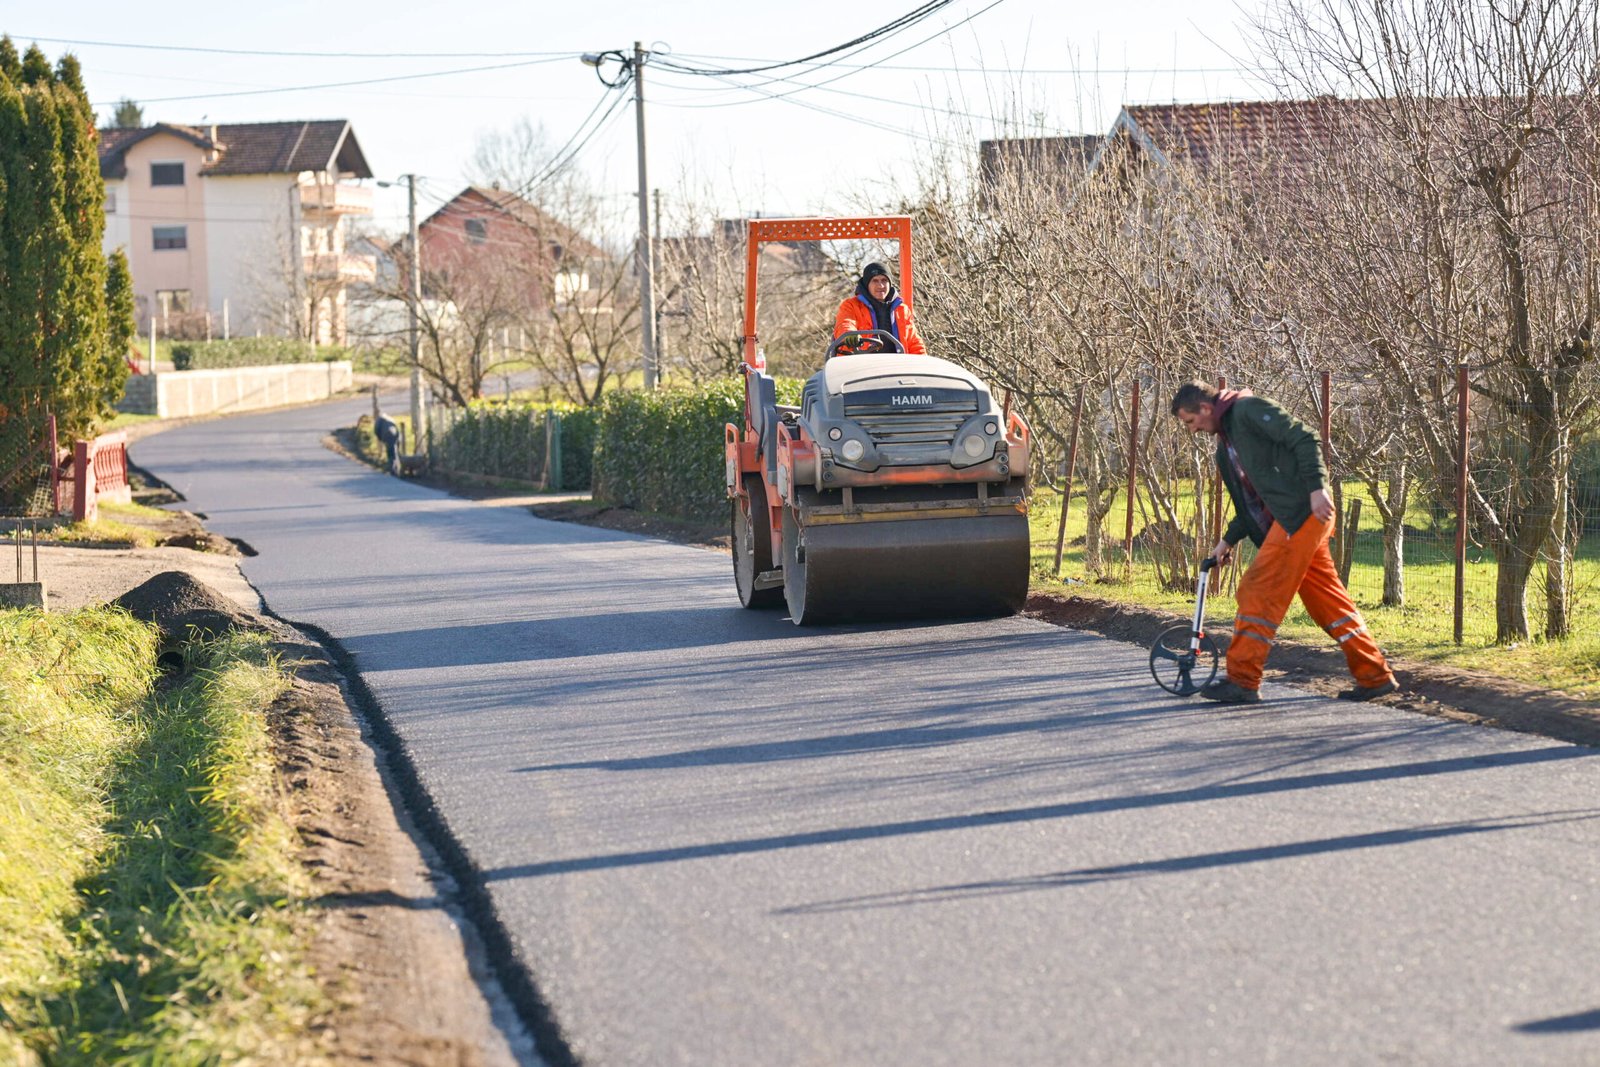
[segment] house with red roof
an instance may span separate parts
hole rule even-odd
[[[433,279],[454,278],[454,288],[474,275],[483,283],[507,281],[522,289],[526,306],[537,307],[547,302],[563,303],[585,299],[591,288],[591,270],[606,254],[585,236],[511,190],[469,185],[418,224],[418,232],[425,286]]]
[[[1004,181],[1031,181],[1066,192],[1077,177],[1113,165],[1136,165],[1162,169],[1181,162],[1205,169],[1225,163],[1264,163],[1285,174],[1314,166],[1331,151],[1342,124],[1361,119],[1359,110],[1370,105],[1326,96],[1308,100],[1231,102],[1124,106],[1105,135],[984,140],[980,145],[980,175],[990,187]]]
[[[345,342],[347,288],[374,279],[374,257],[346,251],[347,219],[372,212],[372,188],[358,183],[374,176],[346,120],[295,121],[191,126],[169,123],[99,130],[99,161],[106,188],[105,251],[124,248],[130,262],[141,334],[154,322],[158,335],[214,336],[281,335],[305,337],[323,345]]]

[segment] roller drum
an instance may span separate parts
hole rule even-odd
[[[784,508],[784,590],[792,621],[799,625],[851,619],[920,617],[925,618],[1004,615],[1019,612],[1027,596],[1030,546],[1027,517],[1014,512],[985,516],[887,521],[868,521],[806,526],[803,531],[793,508]]]

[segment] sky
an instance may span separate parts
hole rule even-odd
[[[419,210],[424,216],[468,184],[475,147],[485,138],[527,125],[542,133],[547,154],[562,151],[624,216],[636,211],[636,131],[632,89],[608,89],[579,55],[645,46],[644,106],[650,186],[673,198],[725,216],[848,214],[914,186],[918,161],[940,151],[974,159],[977,139],[1001,134],[1045,136],[1106,131],[1123,103],[1261,99],[1272,95],[1248,68],[1250,9],[1229,0],[1116,0],[1071,4],[1053,0],[951,0],[912,25],[805,66],[737,76],[684,73],[666,64],[721,71],[780,63],[833,49],[914,12],[918,0],[887,0],[883,4],[709,0],[486,1],[457,5],[400,0],[376,3],[297,0],[250,4],[157,0],[138,5],[82,0],[46,5],[0,0],[0,29],[23,48],[36,41],[52,60],[69,50],[80,58],[91,99],[103,121],[123,97],[142,104],[145,120],[198,124],[301,119],[348,119],[378,180],[419,175]],[[375,226],[392,232],[405,225],[405,192],[380,189]],[[620,68],[610,60],[597,72],[614,81]]]

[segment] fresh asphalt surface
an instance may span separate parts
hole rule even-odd
[[[725,555],[460,500],[366,469],[323,448],[318,439],[362,409],[349,402],[191,425],[138,441],[133,458],[183,493],[212,529],[256,548],[243,569],[276,614],[323,628],[351,652],[449,829],[487,887],[505,939],[552,1009],[567,1049],[591,1064],[1600,1064],[1600,763],[1595,750],[1272,688],[1270,704],[1238,711],[1170,698],[1151,683],[1143,649],[1023,619],[799,630],[780,613],[740,610]]]

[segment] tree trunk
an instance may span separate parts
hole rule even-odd
[[[1383,588],[1381,602],[1383,606],[1402,607],[1405,601],[1404,557],[1405,529],[1404,521],[1408,506],[1411,485],[1409,473],[1403,461],[1397,465],[1391,477],[1383,511]]]
[[[1404,558],[1404,543],[1405,529],[1402,516],[1383,523],[1383,585],[1381,602],[1383,606],[1402,607],[1405,601]]]
[[[1531,573],[1533,557],[1529,554],[1519,551],[1514,544],[1507,544],[1496,553],[1498,561],[1496,581],[1496,642],[1501,644],[1527,639],[1530,633],[1526,608],[1526,588]]]

